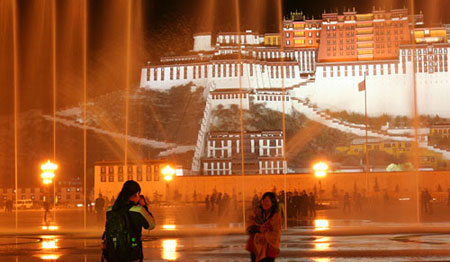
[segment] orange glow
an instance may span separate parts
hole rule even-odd
[[[176,172],[175,169],[168,165],[166,165],[161,171],[161,172],[164,176],[164,180],[168,182],[173,180],[173,176],[174,176]]]
[[[43,183],[47,185],[47,184],[51,184],[52,183],[52,179],[47,179],[47,178],[43,180]]]
[[[41,165],[41,169],[43,172],[41,173],[41,177],[43,180],[44,185],[51,184],[53,179],[55,176],[54,172],[58,167],[59,166],[53,163],[48,160],[46,163]]]
[[[329,244],[330,238],[328,237],[320,237],[314,241],[315,249],[320,251],[323,250],[328,250],[330,246],[330,242]]]
[[[42,243],[42,249],[54,249],[58,248],[56,242],[58,241],[56,240],[43,240]]]
[[[329,228],[329,221],[326,219],[318,219],[314,220],[314,230],[319,231],[328,230]]]
[[[330,262],[331,261],[330,258],[313,258],[313,261],[316,262]]]
[[[162,247],[163,245],[163,249],[162,258],[166,260],[173,261],[177,260],[178,256],[177,251],[176,253],[177,244],[177,240],[173,239],[169,239],[167,240],[163,240]]]
[[[39,255],[40,259],[45,260],[55,260],[59,259],[60,255],[54,254],[48,254],[44,255],[40,255],[40,257]]]
[[[175,230],[176,228],[176,226],[174,225],[163,225],[162,228],[166,230]]]
[[[57,169],[58,167],[58,165],[53,163],[48,160],[47,163],[41,165],[41,170],[46,171],[53,171]]]
[[[52,231],[57,230],[60,228],[57,226],[42,226],[42,230],[49,230]]]
[[[316,177],[325,177],[327,175],[328,165],[324,162],[319,162],[315,164],[314,163],[313,168]]]
[[[324,251],[322,250],[327,250],[329,249],[329,245],[331,244],[327,243],[315,243],[315,249],[317,250]]]
[[[161,173],[164,175],[169,175],[173,176],[175,173],[175,168],[174,170],[171,166],[167,165],[163,168],[165,169],[162,169]]]

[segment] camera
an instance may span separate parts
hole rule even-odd
[[[148,204],[146,202],[146,201],[145,197],[142,195],[140,195],[140,199],[141,199],[144,201],[144,205]]]

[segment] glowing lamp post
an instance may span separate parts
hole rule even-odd
[[[166,182],[166,199],[168,202],[169,198],[169,182],[173,180],[173,176],[175,175],[175,168],[174,170],[171,166],[167,165],[161,171],[164,177],[164,179]]]
[[[328,165],[324,162],[319,162],[315,164],[314,163],[313,168],[315,176],[320,178],[321,177],[325,177],[327,174],[328,169]]]
[[[42,169],[41,178],[43,179],[43,183],[46,185],[51,184],[53,181],[54,176],[55,178],[55,171],[58,167],[57,165],[49,161],[48,159],[47,163],[41,165],[41,171]]]
[[[163,169],[162,169],[161,173],[163,174],[165,182],[166,181],[168,181],[168,182],[173,180],[173,176],[175,175],[175,170],[171,167],[168,165]]]
[[[328,169],[328,165],[324,162],[318,162],[313,165],[313,167],[314,173],[317,178],[322,178],[326,177]],[[321,181],[319,179],[319,196],[321,196],[323,192],[322,189]]]

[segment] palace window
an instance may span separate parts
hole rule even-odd
[[[152,179],[152,167],[151,165],[147,165],[146,168],[146,181],[151,181]]]
[[[159,167],[160,166],[156,165],[154,167],[154,181],[158,181],[160,180],[159,178],[160,174]]]

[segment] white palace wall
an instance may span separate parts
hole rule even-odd
[[[437,73],[429,74],[426,73],[418,74],[417,79],[418,86],[417,95],[420,99],[418,99],[418,110],[419,114],[439,115],[440,116],[450,117],[450,76],[448,72],[441,72]]]
[[[206,86],[213,82],[216,90],[230,89],[230,91],[241,88],[249,91],[254,103],[261,103],[274,110],[283,111],[282,98],[279,90],[284,87],[288,90],[290,96],[302,99],[308,99],[320,108],[327,108],[333,111],[346,110],[364,114],[364,92],[358,91],[358,84],[366,78],[367,102],[367,113],[372,116],[384,114],[413,116],[414,99],[414,76],[416,81],[417,101],[418,113],[426,115],[439,115],[443,117],[450,117],[450,107],[448,102],[450,98],[450,75],[448,70],[450,66],[448,56],[450,45],[443,44],[416,46],[415,58],[416,62],[416,75],[413,74],[413,47],[405,46],[400,49],[399,60],[346,62],[338,63],[324,63],[314,64],[315,55],[312,49],[299,52],[291,50],[285,50],[286,57],[296,59],[284,62],[277,61],[241,60],[212,60],[200,63],[161,65],[150,65],[143,68],[141,78],[141,87],[162,90],[167,90],[174,86],[187,84],[191,82],[197,85]],[[233,104],[240,105],[240,99],[231,96],[224,99],[217,99],[213,100],[213,106],[220,104],[227,106]],[[258,49],[253,49],[253,55],[259,58],[276,51],[264,52]],[[310,74],[313,63],[315,67],[315,80],[309,79],[303,74]],[[290,100],[288,96],[285,100],[284,112],[291,112]],[[244,100],[244,108],[248,108],[249,102]],[[266,89],[269,93],[262,94],[261,91]],[[275,89],[275,93],[270,93],[271,89]]]
[[[367,111],[369,115],[379,115],[384,114],[413,116],[414,86],[413,61],[405,56],[400,56],[399,61],[362,62],[334,64],[319,64],[316,68],[316,78],[315,83],[299,87],[292,91],[293,95],[303,99],[308,98],[311,102],[321,108],[327,108],[335,111],[346,110],[364,114],[364,92],[358,91],[358,84],[364,80],[364,73],[367,72],[366,80],[367,98]],[[433,115],[438,114],[444,117],[450,117],[450,109],[449,105],[450,95],[450,78],[449,71],[445,72],[444,64],[439,64],[438,60],[437,70],[425,72],[417,70],[416,77],[418,114]],[[425,64],[419,60],[419,53],[416,58],[419,69],[419,63]],[[445,47],[447,54],[450,48]]]
[[[220,61],[209,64],[165,65],[144,67],[141,72],[141,88],[164,90],[168,90],[174,86],[188,84],[190,81],[197,85],[206,86],[209,81],[215,81],[217,88],[230,88],[234,89],[239,87],[251,89],[260,88],[272,88],[291,87],[305,81],[305,79],[300,77],[303,72],[298,64],[294,62],[275,62],[277,63],[263,62],[259,63],[245,62],[241,64],[236,61],[224,62]],[[242,66],[243,72],[240,77],[240,65]]]

